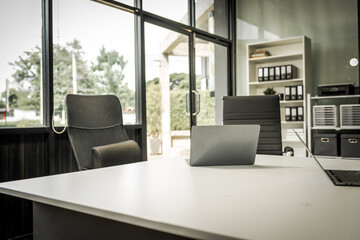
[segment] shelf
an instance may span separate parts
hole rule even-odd
[[[304,100],[289,100],[287,101],[280,101],[280,104],[288,104],[297,103],[301,103],[302,105],[303,101]]]
[[[281,121],[281,124],[287,124],[285,125],[296,124],[304,124],[304,121]]]
[[[311,81],[310,61],[311,53],[311,40],[304,36],[299,36],[290,38],[264,42],[248,44],[247,49],[247,89],[249,95],[263,95],[266,88],[272,88],[278,93],[285,93],[285,86],[303,86],[303,98],[310,92],[309,84]],[[281,124],[281,129],[284,134],[291,129],[300,129],[303,134],[303,139],[307,141],[307,133],[308,133],[306,121],[308,121],[307,116],[307,99],[289,101],[285,101],[284,98],[280,102]],[[292,65],[296,67],[296,72],[293,79],[289,79],[258,82],[259,68],[267,68],[286,65]],[[285,112],[287,107],[302,107],[304,119],[304,121],[285,121]],[[300,141],[291,135],[282,135],[282,141],[287,145],[294,148],[298,148],[301,143]],[[271,56],[255,58],[248,58],[256,50],[265,50],[270,52]],[[298,156],[306,155],[306,151],[303,149],[294,152]]]
[[[269,81],[257,82],[249,82],[250,87],[251,86],[266,85],[275,85],[273,84],[278,85],[276,84],[283,85],[285,83],[302,83],[303,79],[302,78],[298,78],[296,79],[280,80]]]
[[[337,96],[316,96],[309,98],[312,100],[330,99],[343,99],[356,98],[360,98],[360,95],[339,95]]]
[[[263,48],[275,46],[280,46],[292,44],[301,44],[303,40],[303,37],[289,37],[291,38],[277,39],[279,40],[270,41],[266,41],[249,44],[249,47],[256,48]]]
[[[283,61],[301,60],[303,56],[303,54],[299,53],[295,53],[297,54],[288,54],[278,55],[263,57],[253,58],[249,58],[249,62],[260,63],[267,63]]]
[[[301,142],[297,139],[282,139],[282,142],[293,143],[299,143]]]
[[[360,129],[360,127],[359,126],[356,126],[352,127],[311,127],[312,130],[334,130],[338,131],[343,130],[355,130]]]

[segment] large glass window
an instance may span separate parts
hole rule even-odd
[[[196,0],[195,3],[195,18],[196,28],[227,38],[228,36],[228,0]]]
[[[189,24],[188,5],[188,0],[178,0],[174,1],[164,0],[143,0],[143,10],[147,11],[174,21],[180,22],[184,24]]]
[[[64,96],[69,93],[88,94],[114,94],[119,97],[123,111],[123,119],[125,124],[133,123],[137,122],[135,111],[135,89],[134,28],[134,17],[132,14],[91,1],[85,0],[54,0],[53,29],[53,53],[54,57],[53,61],[54,107],[55,112],[54,117],[56,125],[65,125]]]
[[[196,56],[196,91],[199,98],[198,101],[199,108],[197,112],[196,125],[222,125],[223,114],[222,107],[222,97],[228,95],[228,84],[227,61],[227,48],[211,42],[196,38],[195,52]]]
[[[189,80],[188,36],[175,32],[151,24],[145,23],[145,30],[146,78],[146,100],[148,141],[148,159],[152,159],[163,154],[174,156],[188,155],[190,147],[190,118],[186,111],[186,97],[189,93]]]
[[[312,91],[315,94],[317,85],[332,83],[358,83],[358,67],[352,67],[349,63],[350,59],[354,58],[358,58],[358,21],[357,10],[358,8],[356,0],[341,1],[333,0],[293,0],[289,1],[281,0],[260,0],[256,1],[248,0],[237,0],[237,74],[238,82],[237,94],[246,94],[246,44],[255,42],[280,39],[295,36],[305,35],[311,39],[312,57],[311,55]]]
[[[0,127],[29,127],[42,126],[43,122],[42,91],[42,31],[41,0],[2,0],[0,3],[0,31],[1,35],[0,42]]]

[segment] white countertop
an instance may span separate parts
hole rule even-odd
[[[258,155],[254,166],[190,167],[184,159],[175,159],[157,160],[107,168],[1,183],[0,192],[18,197],[128,223],[184,236],[203,239],[328,239],[360,239],[360,187],[336,187],[311,158],[283,157]],[[319,159],[325,168],[338,169],[360,169],[360,161]]]

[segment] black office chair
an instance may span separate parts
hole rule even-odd
[[[257,153],[258,154],[279,155],[283,155],[282,146],[281,127],[280,108],[279,97],[276,95],[269,96],[266,95],[262,96],[223,96],[223,124],[226,125],[249,124],[257,124],[261,125]],[[290,148],[286,147],[286,151],[294,151]]]
[[[91,169],[96,168],[105,167],[141,161],[141,151],[137,143],[129,138],[123,126],[122,111],[121,105],[119,99],[113,95],[84,95],[68,94],[66,97],[66,104],[68,123],[68,135],[75,155],[79,170]]]

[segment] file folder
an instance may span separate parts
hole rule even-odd
[[[275,71],[274,67],[269,67],[269,71],[268,69],[269,73],[269,80],[271,81],[275,80],[275,72],[273,71]]]
[[[291,97],[290,86],[285,86],[285,100],[287,101],[291,100]]]
[[[303,86],[302,85],[298,85],[297,88],[297,100],[303,100]]]
[[[266,67],[264,68],[263,69],[263,73],[264,81],[269,81],[269,75],[268,68]]]
[[[296,78],[296,67],[293,65],[286,65],[286,79],[291,79]]]
[[[290,92],[291,98],[291,100],[297,100],[297,86],[291,86]]]
[[[285,120],[287,121],[291,121],[291,108],[289,107],[285,107]]]
[[[286,78],[286,65],[282,65],[284,66],[281,66],[281,71],[280,69],[281,75],[281,80],[287,79]]]
[[[275,69],[275,80],[281,80],[281,73],[280,66],[276,66]]]
[[[260,67],[258,69],[258,82],[262,82],[264,80],[263,75],[263,69],[264,68]]]
[[[303,121],[303,108],[304,107],[300,106],[298,107],[297,108],[297,120],[299,121]]]
[[[297,113],[298,108],[296,107],[291,107],[291,121],[297,121],[298,119],[298,111]]]

